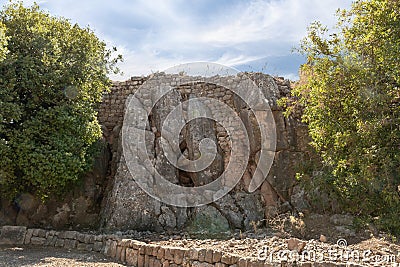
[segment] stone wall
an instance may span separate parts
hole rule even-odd
[[[4,226],[0,228],[0,246],[20,246],[24,245],[31,246],[52,247],[98,252],[128,266],[143,267],[149,266],[154,267],[175,267],[179,266],[194,267],[260,267],[285,266],[302,266],[306,267],[319,266],[345,266],[331,262],[317,262],[271,263],[267,260],[263,261],[259,260],[255,257],[241,257],[237,255],[214,249],[196,248],[187,248],[167,246],[156,244],[147,243],[123,237],[122,235],[86,234],[75,231],[58,231],[39,229],[34,229],[18,226]]]
[[[222,231],[233,229],[251,229],[255,223],[261,225],[265,218],[289,209],[293,209],[293,203],[307,209],[307,203],[301,200],[302,192],[295,189],[295,176],[296,168],[307,156],[309,138],[306,125],[293,118],[284,118],[282,109],[276,104],[278,99],[290,94],[290,82],[281,78],[258,73],[247,74],[261,90],[270,105],[276,126],[277,141],[273,165],[266,179],[256,191],[248,192],[249,184],[256,171],[261,144],[259,126],[254,124],[254,115],[238,97],[227,88],[206,82],[178,83],[183,78],[178,75],[166,75],[161,73],[177,93],[169,98],[166,102],[175,104],[187,100],[189,96],[214,98],[225,103],[235,110],[245,124],[250,143],[250,159],[242,179],[228,195],[209,205],[197,208],[179,208],[163,204],[147,195],[137,184],[128,169],[123,157],[120,136],[123,123],[127,99],[152,77],[134,77],[128,81],[114,83],[110,93],[104,96],[104,100],[99,110],[99,121],[104,127],[105,136],[110,144],[113,155],[111,166],[112,180],[109,185],[108,194],[103,203],[102,218],[102,225],[105,229],[124,230],[132,229],[161,231],[175,229],[209,230]],[[229,137],[226,132],[219,124],[215,125],[201,125],[201,130],[207,132],[207,137],[216,137],[224,169],[229,161]],[[152,128],[147,130],[152,139],[149,143],[151,151],[159,151],[158,146],[159,126],[163,123],[162,119],[170,107],[162,106],[156,109],[149,124]],[[187,186],[184,180],[196,185],[196,178],[186,176],[169,167],[162,158],[162,152],[155,152],[155,165],[161,166],[161,172],[170,174],[169,180],[174,183]],[[221,112],[212,106],[207,107],[214,114]],[[229,77],[220,78],[234,81],[238,77]],[[147,95],[147,99],[151,103],[151,95]],[[200,175],[205,182],[208,178]],[[134,175],[146,175],[139,172]],[[293,195],[297,198],[292,201]]]
[[[284,79],[259,73],[247,74],[262,91],[265,97],[269,101],[276,126],[277,140],[274,162],[265,182],[255,191],[250,193],[248,189],[252,177],[255,173],[261,144],[258,126],[253,124],[254,117],[232,91],[224,87],[199,81],[179,85],[176,80],[183,78],[178,75],[167,75],[169,82],[177,94],[170,100],[176,104],[192,96],[212,98],[225,103],[235,110],[245,124],[250,143],[250,161],[242,178],[233,190],[223,198],[206,206],[194,208],[179,208],[163,204],[147,195],[134,181],[124,161],[120,137],[123,124],[127,99],[152,77],[134,77],[124,82],[114,82],[110,92],[104,95],[103,101],[99,107],[98,118],[103,130],[106,145],[97,160],[94,169],[83,178],[81,183],[76,186],[62,198],[52,197],[46,204],[29,194],[21,194],[12,202],[0,198],[0,225],[21,225],[29,227],[60,229],[94,229],[127,230],[131,229],[160,231],[185,229],[195,231],[208,231],[217,232],[235,229],[251,229],[255,223],[260,226],[266,217],[295,208],[309,208],[303,198],[304,193],[295,186],[295,176],[296,166],[307,157],[307,144],[309,140],[306,126],[293,118],[285,118],[276,103],[278,99],[290,93],[290,82]],[[185,136],[188,156],[198,153],[195,148],[201,134],[205,133],[210,138],[217,141],[219,160],[212,168],[216,176],[228,165],[230,152],[229,137],[221,125],[204,122],[199,124],[193,123],[188,125],[188,134]],[[201,174],[188,174],[169,167],[167,163],[162,157],[162,152],[156,152],[157,167],[161,172],[168,173],[172,182],[186,186],[194,186],[212,181],[214,177]],[[153,128],[157,128],[165,116],[165,104],[161,103],[153,114],[151,121]],[[221,112],[213,105],[205,107],[214,115]],[[160,143],[158,137],[158,129],[154,130],[150,129],[149,133],[154,136],[154,141]],[[159,151],[159,145],[150,145],[155,151]],[[235,77],[224,77],[225,81],[235,80]],[[226,121],[230,123],[230,117],[226,116]]]

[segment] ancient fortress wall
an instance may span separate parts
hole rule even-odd
[[[308,158],[308,141],[307,126],[293,118],[285,118],[276,101],[290,93],[290,82],[281,78],[259,73],[246,74],[261,91],[264,99],[269,103],[276,130],[276,143],[273,150],[274,158],[271,168],[267,174],[257,172],[257,166],[260,160],[260,149],[269,145],[261,141],[260,125],[255,123],[253,111],[227,86],[210,83],[200,77],[194,77],[178,75],[164,75],[164,81],[173,89],[155,107],[148,119],[149,128],[144,129],[148,140],[144,142],[151,155],[149,156],[154,168],[164,175],[172,184],[193,188],[212,182],[227,168],[231,158],[231,137],[221,124],[226,124],[233,129],[236,127],[234,117],[240,118],[245,127],[250,147],[248,161],[240,160],[233,167],[245,164],[245,169],[240,180],[228,194],[214,202],[204,206],[194,207],[177,207],[165,204],[149,196],[137,183],[135,179],[149,175],[138,170],[130,172],[123,155],[123,149],[121,136],[128,100],[148,81],[155,76],[136,77],[124,82],[115,82],[99,107],[98,119],[102,126],[107,145],[97,159],[94,169],[83,178],[81,183],[72,189],[63,199],[51,198],[45,204],[30,194],[22,194],[12,202],[0,198],[0,225],[16,225],[39,228],[60,229],[148,230],[158,231],[173,230],[222,232],[234,229],[252,229],[255,224],[262,226],[265,219],[275,214],[293,209],[309,209],[303,193],[296,185],[295,174],[297,166]],[[161,146],[166,138],[159,129],[172,107],[184,103],[187,99],[205,97],[211,99],[195,109],[211,116],[220,116],[219,123],[203,120],[188,123],[179,138],[179,148],[186,157],[193,160],[199,153],[198,146],[202,138],[209,138],[217,143],[217,157],[208,169],[194,173],[179,170],[170,164]],[[256,190],[249,190],[249,186],[254,176],[267,177]],[[225,104],[235,112],[234,116],[224,114],[212,99]],[[227,76],[220,78],[221,83],[234,84],[240,77]],[[142,101],[150,104],[154,95],[142,91]],[[182,117],[187,117],[188,109],[182,104]]]
[[[263,145],[261,141],[260,126],[255,123],[253,111],[231,90],[214,83],[203,82],[200,77],[183,77],[179,75],[168,75],[161,73],[166,84],[172,87],[175,93],[167,95],[160,105],[156,105],[149,120],[150,127],[146,131],[151,135],[150,150],[154,152],[154,167],[166,175],[170,182],[184,186],[195,186],[214,181],[215,175],[226,168],[230,158],[230,137],[220,124],[212,124],[205,122],[199,122],[189,127],[190,134],[213,138],[217,141],[220,162],[209,168],[212,177],[200,174],[183,173],[170,167],[159,145],[162,140],[159,127],[172,107],[192,97],[205,97],[225,103],[235,111],[246,127],[250,148],[250,159],[241,180],[229,194],[215,202],[205,206],[193,208],[179,208],[164,204],[150,197],[140,188],[129,170],[122,154],[121,135],[128,97],[134,94],[152,77],[134,77],[128,81],[114,83],[110,93],[104,96],[104,100],[99,110],[99,121],[104,127],[105,136],[111,147],[112,153],[111,174],[113,178],[103,205],[102,218],[102,226],[107,229],[128,230],[126,229],[149,230],[185,229],[200,230],[209,224],[213,225],[207,230],[250,229],[252,224],[262,222],[266,217],[271,216],[283,209],[289,209],[295,206],[306,209],[306,203],[301,200],[302,193],[295,188],[295,176],[296,168],[306,156],[308,139],[306,126],[294,119],[284,117],[281,109],[276,103],[278,99],[290,93],[290,82],[284,79],[259,73],[253,73],[247,75],[261,90],[270,107],[276,128],[276,136],[275,157],[270,171],[264,174],[267,178],[255,192],[249,192],[249,185],[256,172],[260,150]],[[199,143],[190,136],[186,138],[187,154]],[[238,76],[217,77],[226,84],[233,83],[237,80]],[[211,104],[205,107],[213,115],[219,114],[221,110]],[[140,97],[151,104],[152,94],[141,93]],[[232,118],[224,117],[228,124],[232,122]],[[134,175],[140,176],[145,174],[135,172]]]

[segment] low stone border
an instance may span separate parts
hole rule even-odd
[[[266,263],[253,258],[244,258],[219,251],[201,248],[183,248],[162,246],[154,244],[149,244],[135,240],[129,239],[124,239],[119,236],[113,235],[101,235],[85,234],[74,231],[58,231],[38,229],[30,229],[20,226],[4,226],[0,228],[0,245],[28,245],[58,247],[78,250],[99,252],[117,261],[129,266],[148,267],[175,267],[180,266],[209,267],[213,266],[218,267],[244,267],[301,266],[305,267],[320,266],[346,266],[333,263],[295,263],[294,265],[287,263]]]

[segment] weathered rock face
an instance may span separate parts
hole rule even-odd
[[[282,207],[286,208],[291,205],[299,209],[309,209],[302,190],[295,186],[295,168],[307,155],[309,138],[307,132],[307,126],[292,118],[285,118],[275,102],[290,92],[290,83],[282,78],[273,78],[267,75],[257,73],[248,75],[261,90],[272,111],[270,118],[260,110],[251,110],[243,100],[230,90],[220,85],[202,82],[191,82],[180,84],[176,81],[176,75],[166,75],[167,80],[173,89],[159,100],[153,101],[157,96],[148,92],[142,93],[135,103],[140,106],[154,105],[144,125],[136,124],[145,134],[145,153],[140,146],[129,146],[139,160],[133,172],[129,170],[123,154],[122,134],[126,103],[150,77],[134,78],[128,81],[114,83],[111,93],[105,95],[99,110],[99,119],[107,145],[97,159],[93,170],[84,177],[81,184],[77,186],[62,199],[51,199],[45,204],[30,194],[22,194],[15,201],[10,202],[0,198],[0,225],[20,225],[32,227],[57,228],[100,228],[108,230],[179,230],[219,232],[229,229],[252,229],[255,224],[260,225],[264,218],[274,216]],[[240,180],[228,194],[205,206],[188,208],[167,205],[148,195],[137,183],[137,177],[146,178],[150,184],[154,182],[154,173],[148,167],[152,167],[160,173],[172,184],[188,188],[200,187],[214,182],[227,168],[232,158],[232,140],[228,130],[235,130],[236,125],[231,115],[222,114],[220,107],[211,102],[184,102],[199,97],[214,99],[229,106],[243,124],[247,135],[240,135],[242,139],[247,138],[249,143],[249,160],[241,160],[245,153],[233,164],[234,172],[243,163],[246,168]],[[276,145],[261,142],[264,125],[258,125],[255,115],[262,115],[265,125],[272,117],[276,128]],[[260,151],[271,147],[274,159],[271,169],[257,168],[258,165],[264,166],[265,158]],[[210,163],[206,168],[194,172],[183,169],[189,165],[195,168],[200,166],[189,162],[207,158],[212,155]],[[182,125],[181,131],[177,133],[164,124],[173,110],[172,125]],[[192,118],[194,113],[208,117],[220,116],[221,120],[217,122],[206,118]],[[224,78],[228,84],[234,83],[236,78],[231,76]],[[254,180],[261,181],[260,186],[254,191]],[[137,114],[132,113],[129,121],[135,121]],[[135,136],[130,137],[135,144]],[[255,103],[261,99],[253,99]]]
[[[139,162],[133,173],[129,171],[123,155],[120,129],[122,129],[121,107],[129,94],[133,94],[146,80],[142,78],[115,84],[114,89],[117,95],[107,95],[104,103],[111,103],[117,106],[114,111],[108,106],[100,110],[100,120],[113,134],[109,137],[113,144],[118,140],[117,150],[113,149],[113,164],[116,173],[108,195],[104,202],[102,214],[102,228],[113,230],[161,230],[176,229],[220,231],[228,229],[251,229],[255,224],[260,225],[264,218],[272,215],[271,210],[277,212],[282,204],[286,208],[292,199],[299,206],[307,208],[307,204],[298,191],[292,198],[292,192],[295,182],[295,168],[304,157],[309,139],[304,125],[292,118],[285,118],[275,101],[291,92],[289,81],[262,74],[250,74],[250,78],[260,87],[265,98],[270,105],[276,128],[276,146],[261,143],[262,126],[258,125],[253,111],[238,96],[228,89],[215,84],[199,83],[177,84],[173,75],[167,76],[174,89],[156,103],[150,102],[155,98],[150,92],[146,95],[141,94],[137,103],[146,107],[146,102],[154,105],[145,127],[147,155],[145,160],[139,148],[129,148],[138,153]],[[149,181],[154,181],[154,177],[146,166],[146,160],[171,183],[186,187],[196,187],[211,183],[221,175],[229,163],[231,150],[231,141],[226,129],[214,121],[205,118],[190,120],[191,110],[208,118],[221,111],[213,105],[191,102],[192,107],[185,105],[185,100],[206,97],[216,99],[231,107],[243,123],[247,132],[250,147],[248,164],[242,178],[229,194],[206,206],[189,208],[179,208],[167,205],[151,197],[143,191],[136,181],[137,177],[148,177]],[[216,144],[215,158],[207,168],[198,172],[181,171],[176,165],[185,164],[183,158],[194,160],[207,154],[200,150],[200,144],[205,137]],[[261,148],[273,147],[274,161],[270,171],[256,168],[257,164],[261,164],[266,160],[260,155]],[[168,116],[174,110],[176,124],[185,124],[178,136],[168,129],[164,124]],[[266,178],[259,188],[254,191],[249,189],[254,176],[261,181]]]
[[[0,210],[0,225],[19,225],[33,227],[39,227],[61,229],[72,227],[78,229],[90,229],[97,228],[99,224],[99,214],[109,168],[109,164],[111,157],[107,143],[104,142],[100,153],[96,159],[92,170],[85,175],[80,183],[62,197],[58,198],[50,198],[44,203],[39,199],[31,194],[25,193],[21,194],[13,201],[1,199]]]

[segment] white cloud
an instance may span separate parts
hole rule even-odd
[[[169,1],[161,0],[150,1],[146,0],[122,0],[106,1],[88,0],[84,1],[72,0],[43,1],[42,6],[47,9],[53,14],[71,18],[72,22],[77,22],[83,26],[90,25],[100,37],[112,45],[118,47],[125,60],[120,66],[125,73],[123,77],[112,77],[120,80],[135,75],[146,75],[153,71],[161,70],[178,64],[197,61],[209,61],[232,66],[248,64],[269,56],[288,56],[291,52],[291,48],[299,43],[300,39],[306,34],[306,28],[313,21],[318,20],[331,27],[335,21],[334,14],[337,8],[349,7],[351,0],[287,0],[219,1],[204,0],[199,2],[178,0]],[[33,0],[23,1],[30,4]]]

